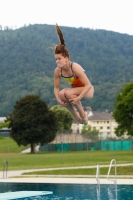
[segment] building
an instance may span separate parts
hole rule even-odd
[[[4,127],[0,129],[0,137],[9,137],[10,133],[10,129],[6,127]],[[7,118],[5,117],[0,117],[0,124],[6,123],[5,122]]]
[[[4,117],[0,117],[0,123],[5,123],[5,120],[8,118]]]
[[[94,129],[100,130],[99,131],[99,139],[114,138],[116,138],[115,131],[115,129],[117,126],[118,125],[112,115],[112,113],[106,112],[88,111],[88,120],[89,118],[88,124]],[[72,132],[75,133],[81,133],[81,131],[83,126],[82,124],[78,124],[74,119],[74,123],[72,125]]]

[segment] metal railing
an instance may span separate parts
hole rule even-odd
[[[97,185],[98,185],[97,189],[97,193],[98,197],[97,195],[97,200],[100,200],[100,167],[101,166],[97,165],[96,175]]]
[[[98,186],[99,184],[100,186],[100,167],[101,166],[97,165],[96,178]]]
[[[107,179],[110,181],[114,181],[114,184],[117,184],[117,177],[116,164],[116,160],[114,159],[112,159],[110,163],[109,170],[108,169]],[[110,177],[109,179],[111,168],[114,161],[115,172],[115,176],[114,179],[110,179]]]
[[[3,178],[7,178],[8,166],[8,162],[9,161],[5,160],[3,166]]]

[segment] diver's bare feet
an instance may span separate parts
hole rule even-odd
[[[86,125],[88,124],[88,116],[87,112],[85,112],[85,116],[83,117],[82,118],[83,124]]]
[[[83,124],[82,118],[80,116],[78,112],[77,113],[77,118],[76,116],[77,121],[81,124]]]

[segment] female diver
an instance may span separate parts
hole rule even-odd
[[[69,53],[66,47],[62,32],[61,31],[58,25],[56,23],[56,30],[59,37],[60,43],[55,46],[54,51],[57,66],[54,72],[54,93],[57,100],[60,105],[65,106],[66,106],[71,113],[77,120],[80,123],[86,125],[88,124],[88,117],[87,112],[85,112],[81,103],[82,98],[92,98],[94,93],[94,88],[91,84],[87,76],[86,75],[84,70],[78,63],[70,61],[70,58]],[[69,88],[65,88],[60,91],[60,79],[62,78],[72,86]]]

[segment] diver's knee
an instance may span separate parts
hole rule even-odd
[[[65,90],[64,89],[59,92],[59,96],[62,97],[60,96],[64,97],[65,93]]]
[[[70,94],[69,89],[65,89],[64,92],[65,97],[68,99],[70,98]]]
[[[68,96],[66,90],[68,89],[64,89],[60,91],[59,94],[60,98],[62,99],[66,99],[67,98],[68,100]]]

